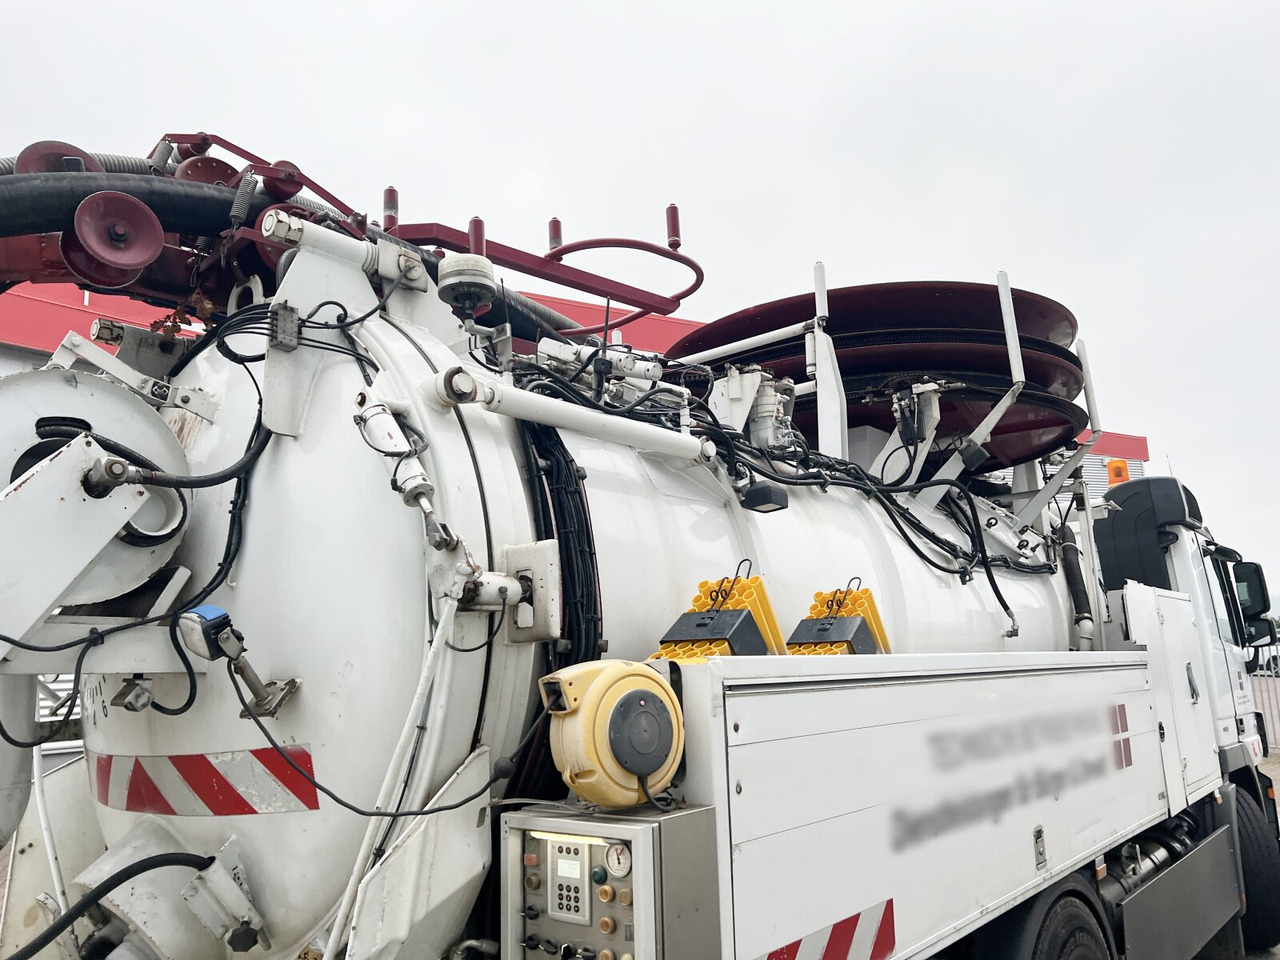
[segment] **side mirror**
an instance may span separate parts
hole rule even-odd
[[[1258,648],[1271,646],[1277,643],[1277,632],[1275,622],[1266,616],[1261,618],[1248,620],[1245,625],[1245,639],[1247,646]]]
[[[1270,608],[1270,600],[1263,571],[1259,564],[1250,562],[1235,563],[1232,569],[1243,616],[1246,621],[1252,621],[1266,614]]]

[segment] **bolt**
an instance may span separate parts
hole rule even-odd
[[[127,224],[117,222],[111,224],[107,229],[108,238],[114,243],[121,244],[127,241],[131,237],[131,232]]]
[[[116,460],[106,462],[106,474],[113,479],[120,479],[125,476],[127,468],[124,462]]]
[[[190,401],[190,396],[186,394],[180,396],[179,401],[183,404],[188,404]]]
[[[985,525],[989,528],[993,528],[997,526],[998,522],[997,517],[991,517],[987,519]]]

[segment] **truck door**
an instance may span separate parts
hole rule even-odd
[[[1238,741],[1240,732],[1238,718],[1251,717],[1255,708],[1246,668],[1249,652],[1245,638],[1245,627],[1231,571],[1232,561],[1240,558],[1234,552],[1203,541],[1198,537],[1204,568],[1203,580],[1213,607],[1213,627],[1216,631],[1217,643],[1210,642],[1211,660],[1207,665],[1210,671],[1210,695],[1213,701],[1217,740],[1221,748]]]
[[[1164,594],[1157,601],[1163,646],[1168,653],[1169,679],[1183,782],[1188,802],[1193,802],[1220,783],[1221,772],[1217,756],[1214,709],[1210,696],[1210,668],[1206,648],[1197,625],[1191,600],[1185,596]]]

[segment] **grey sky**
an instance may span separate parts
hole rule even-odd
[[[289,158],[350,203],[376,213],[384,184],[400,187],[402,218],[462,225],[474,213],[485,217],[491,239],[541,250],[548,216],[562,217],[567,239],[606,234],[662,239],[664,204],[680,202],[687,251],[706,267],[709,281],[679,314],[700,320],[808,289],[812,260],[825,260],[832,285],[903,279],[991,280],[1004,268],[1015,284],[1060,300],[1075,312],[1090,348],[1106,428],[1151,437],[1155,469],[1170,464],[1195,490],[1218,537],[1269,565],[1280,593],[1280,549],[1272,545],[1280,509],[1269,495],[1277,461],[1271,379],[1277,314],[1271,280],[1280,212],[1276,169],[1280,6],[1273,3],[895,2],[876,3],[311,3],[212,8],[197,4],[147,8],[79,2],[6,9],[11,44],[1,65],[8,155],[35,139],[61,138],[91,150],[141,154],[166,131],[210,130],[273,158]],[[575,262],[673,290],[685,284],[681,272],[627,256],[594,255]]]

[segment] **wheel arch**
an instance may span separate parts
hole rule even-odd
[[[1114,933],[1092,878],[1092,868],[1081,868],[1068,874],[1034,897],[998,918],[975,934],[975,957],[993,956],[1020,958],[1030,956],[1045,919],[1052,907],[1063,898],[1070,896],[1082,901],[1093,915],[1101,930],[1112,957],[1118,956]]]

